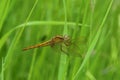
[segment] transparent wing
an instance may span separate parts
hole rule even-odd
[[[61,53],[61,44],[60,43],[58,44],[53,45],[55,46],[51,46],[51,47],[55,54],[56,53]]]
[[[77,39],[75,40],[76,39],[72,40],[71,41],[70,45],[66,46],[68,45],[62,44],[62,46],[61,50],[68,55],[75,56],[83,57],[85,54],[87,48],[86,41],[83,40],[85,39]]]
[[[64,43],[58,43],[53,46],[51,46],[54,52],[57,53],[55,52],[60,53],[62,52],[70,56],[81,57],[83,57],[85,55],[87,47],[86,46],[86,41],[83,39],[73,39],[71,40],[69,45],[67,45]]]

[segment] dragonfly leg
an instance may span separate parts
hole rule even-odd
[[[63,49],[63,45],[61,45],[60,48],[62,52],[69,56],[69,54]]]
[[[71,41],[70,40],[63,43],[67,46],[70,46],[71,45]]]

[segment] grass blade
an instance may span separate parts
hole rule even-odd
[[[75,73],[74,79],[77,80],[78,77],[81,71],[87,62],[90,56],[90,55],[95,47],[96,44],[98,40],[102,30],[102,28],[108,15],[110,10],[113,3],[113,0],[111,0],[110,4],[104,17],[102,21],[98,31],[96,35],[95,36],[95,37],[91,43],[90,47],[88,49],[86,56],[81,65],[79,69],[76,74]]]

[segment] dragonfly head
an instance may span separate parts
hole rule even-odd
[[[69,36],[65,35],[64,38],[64,42],[66,45],[70,45],[71,41]]]
[[[66,41],[70,40],[70,37],[66,35],[64,37],[65,42]]]

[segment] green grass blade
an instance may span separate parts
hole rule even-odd
[[[25,26],[26,28],[27,26],[32,27],[30,26],[31,24],[33,28],[33,25],[57,25],[61,25],[62,28],[65,23],[64,21],[29,21],[31,22],[24,23],[20,25],[19,25],[12,29],[3,36],[2,37],[0,40],[0,50],[8,38],[11,34],[13,32],[16,30],[17,30]],[[68,22],[65,24],[70,25],[76,26],[75,25],[77,24],[74,22]],[[80,23],[77,25],[81,26],[84,25]],[[83,26],[88,27],[90,26],[85,24],[85,25]],[[41,27],[43,26],[39,26]]]
[[[86,74],[87,77],[91,80],[96,80],[96,78],[89,72],[91,71],[87,71]]]
[[[7,53],[7,56],[5,58],[5,68],[7,68],[10,64],[12,61],[13,52],[15,47],[16,45],[17,47],[17,44],[23,32],[24,28],[26,25],[25,23],[24,27],[21,27],[23,28],[19,31],[18,31],[13,40],[11,44]],[[32,9],[31,10],[31,11],[26,20],[26,24],[27,23],[36,5],[38,0],[36,0],[36,1]]]
[[[66,58],[68,58],[63,52],[60,57],[60,63],[58,75],[58,80],[66,80],[67,71],[68,63],[68,59]],[[64,9],[65,19],[64,27],[63,34],[64,35],[68,34],[68,30],[67,21],[67,15],[66,4],[65,0],[63,0]]]
[[[81,71],[87,62],[90,56],[90,55],[92,52],[98,40],[102,30],[103,26],[108,15],[110,10],[113,3],[113,0],[111,0],[110,4],[104,17],[99,28],[97,33],[96,33],[95,37],[91,43],[90,47],[88,49],[86,56],[79,69],[75,75],[74,78],[76,80],[78,77]]]
[[[8,13],[9,12],[10,0],[1,0],[0,5],[0,33],[3,26],[3,24]]]
[[[2,69],[0,76],[1,80],[5,80],[4,77],[5,79],[4,73],[5,75],[4,70],[5,70],[4,63],[4,59],[2,57],[2,67],[1,71]]]

